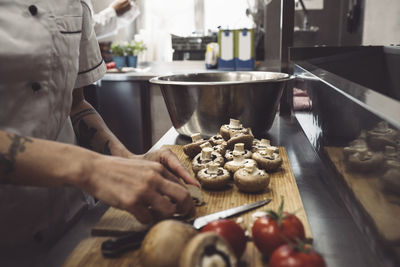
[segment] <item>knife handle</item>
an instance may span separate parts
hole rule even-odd
[[[123,253],[130,250],[134,250],[139,248],[147,232],[148,231],[143,231],[141,232],[135,232],[128,234],[124,236],[109,239],[103,242],[101,246],[101,251],[104,257],[110,258],[117,257]]]

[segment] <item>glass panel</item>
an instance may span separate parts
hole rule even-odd
[[[337,189],[372,247],[384,262],[400,264],[400,197],[400,102],[398,98],[400,91],[400,76],[396,75],[396,67],[400,62],[400,48],[376,47],[361,53],[357,52],[299,62],[294,66],[298,81],[296,85],[309,100],[308,110],[296,111],[296,116],[311,143],[327,166],[331,167],[337,175],[334,180],[325,180],[329,185]]]

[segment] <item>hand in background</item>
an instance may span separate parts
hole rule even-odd
[[[112,6],[116,12],[118,16],[124,15],[123,14],[131,9],[131,1],[129,0],[117,0],[112,3]]]

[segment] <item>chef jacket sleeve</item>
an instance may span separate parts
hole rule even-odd
[[[107,7],[107,8],[98,13],[93,15],[94,29],[98,40],[103,39],[107,37],[116,33],[117,29],[117,15],[115,9],[112,7]]]
[[[80,45],[79,63],[79,67],[77,79],[75,83],[75,88],[79,88],[84,86],[89,85],[102,78],[106,71],[104,61],[101,56],[99,45],[94,31],[91,10],[88,3],[81,1],[83,10],[82,31],[82,35]]]

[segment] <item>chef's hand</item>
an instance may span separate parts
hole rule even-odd
[[[110,5],[113,7],[117,14],[119,16],[123,15],[126,12],[130,10],[131,6],[131,1],[129,0],[116,0]]]
[[[154,161],[161,163],[164,167],[168,169],[174,174],[178,177],[182,178],[186,183],[194,185],[198,187],[200,187],[200,185],[198,181],[193,177],[181,163],[177,157],[171,150],[164,148],[163,148],[148,153],[142,156],[146,159]]]
[[[184,215],[194,215],[195,212],[193,202],[187,189],[182,185],[177,182],[177,177],[172,173],[161,163],[145,159],[145,157],[153,158],[157,158],[161,161],[165,161],[169,162],[168,152],[159,151],[143,157],[138,157],[130,159],[110,156],[102,156],[96,160],[81,187],[93,196],[110,205],[131,212],[141,223],[150,223],[164,218],[168,218],[177,213]],[[176,165],[173,159],[172,166]]]
[[[182,183],[178,177],[184,180],[187,184],[191,184],[195,186],[200,187],[199,183],[187,170],[181,163],[177,157],[170,149],[164,148],[149,152],[143,155],[136,155],[127,150],[126,148],[122,147],[114,148],[113,146],[112,151],[114,151],[113,155],[115,155],[126,158],[138,159],[144,159],[154,161],[160,163],[174,175],[170,178],[178,183]]]

